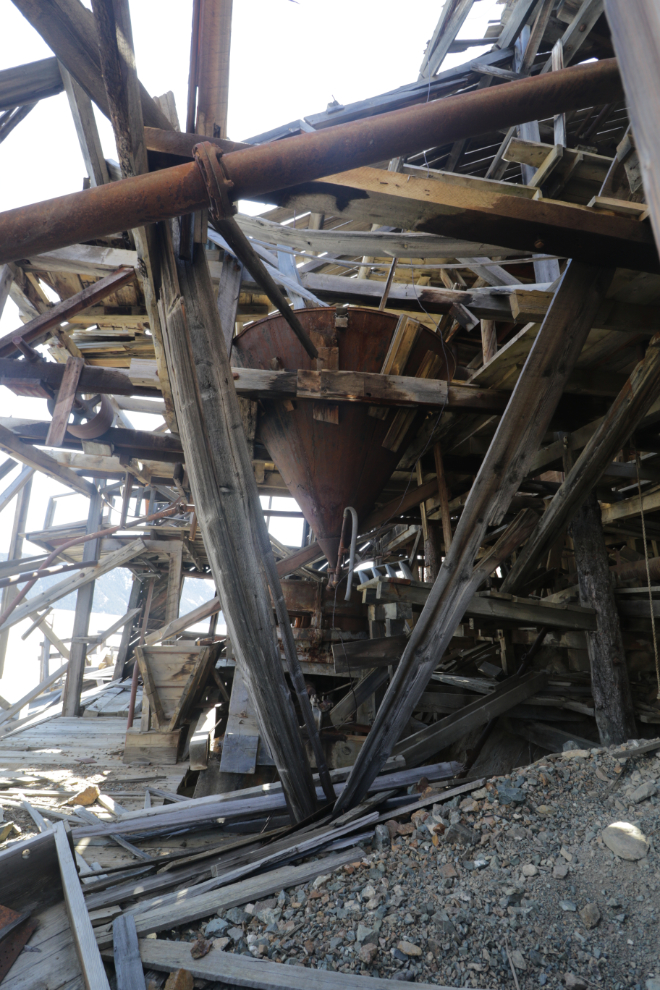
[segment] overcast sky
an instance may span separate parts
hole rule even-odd
[[[323,109],[334,99],[344,104],[366,98],[416,80],[426,41],[431,37],[444,0],[418,0],[408,4],[395,0],[298,0],[234,0],[228,136],[240,140]],[[0,211],[81,189],[85,171],[65,94],[42,101],[0,146]],[[152,96],[173,90],[180,119],[185,123],[192,0],[131,0],[131,13],[139,77]],[[47,46],[10,0],[0,0],[0,70],[52,55]],[[494,0],[478,0],[458,37],[483,37],[489,20],[498,20],[502,9]],[[20,399],[0,386],[0,416],[47,417],[43,400]],[[42,526],[48,496],[64,489],[42,476],[33,490],[28,530]],[[110,123],[96,112],[106,157],[117,159]],[[0,322],[0,335],[18,327],[17,309],[10,299]],[[66,499],[56,521],[79,517],[84,499]],[[5,510],[0,527],[0,552],[7,549],[13,504]],[[489,47],[446,57],[443,69],[460,63]],[[152,418],[130,414],[135,427],[153,428]]]

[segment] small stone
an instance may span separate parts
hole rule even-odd
[[[232,927],[227,931],[227,935],[231,937],[233,940],[237,941],[243,937],[243,929],[239,927]]]
[[[604,842],[611,851],[621,858],[627,860],[641,860],[647,856],[649,849],[649,842],[637,826],[627,822],[616,822],[606,827],[601,834]]]
[[[472,797],[476,800],[485,800],[488,796],[488,792],[486,788],[481,788],[472,792]]]
[[[457,876],[457,872],[453,865],[449,863],[445,863],[439,868],[439,872],[442,877],[447,878],[452,878]]]
[[[553,868],[553,872],[552,874],[554,878],[562,879],[566,877],[569,871],[568,864],[564,863],[557,863]]]
[[[570,990],[586,990],[588,984],[584,979],[569,972],[564,974],[563,980],[565,985]]]
[[[276,924],[282,916],[282,909],[277,907],[275,908],[267,908],[258,912],[256,916],[264,925]]]
[[[500,804],[504,805],[524,803],[526,796],[525,792],[520,788],[498,783],[497,788],[498,797]]]
[[[224,912],[224,917],[230,922],[232,922],[237,925],[247,923],[250,919],[250,915],[240,907],[232,907]]]
[[[452,844],[458,843],[464,845],[470,844],[471,845],[477,844],[479,838],[474,829],[469,828],[459,823],[453,823],[445,833],[445,839],[447,843]]]
[[[307,953],[309,955],[313,954],[316,947],[316,943],[313,940],[309,939],[303,943],[303,947]]]
[[[575,743],[570,743],[571,748],[567,750],[565,748],[563,755],[565,759],[587,759],[590,755],[589,751],[578,747]],[[568,742],[565,746],[569,745]]]
[[[645,984],[646,990],[660,990],[660,978],[649,978]]]
[[[576,912],[577,908],[575,904],[571,901],[567,900],[560,900],[559,905],[562,910],[566,912]]]
[[[421,947],[410,942],[406,941],[400,941],[397,946],[398,950],[407,956],[417,957],[422,955],[422,951]]]
[[[369,938],[374,935],[374,931],[372,927],[366,926],[363,923],[358,924],[356,939],[358,943],[363,943]]]
[[[459,806],[460,810],[470,813],[479,811],[479,805],[477,801],[475,801],[473,797],[469,797],[461,802]]]
[[[586,928],[590,929],[595,927],[601,919],[600,911],[597,905],[593,902],[589,902],[580,909],[579,914]]]
[[[523,971],[527,969],[527,964],[522,954],[519,949],[515,949],[510,951],[511,961],[516,969],[523,970]]]
[[[523,876],[528,877],[533,877],[538,875],[538,869],[535,865],[530,863],[531,864],[524,864],[522,868],[522,872]]]
[[[221,938],[217,938],[213,940],[213,944],[214,948],[220,951],[224,951],[227,947],[232,941],[232,939],[228,937],[223,937]]]
[[[213,946],[212,941],[199,938],[191,945],[191,954],[194,959],[202,958],[210,952]]]
[[[377,946],[373,943],[366,943],[361,946],[358,955],[359,960],[369,965],[375,961],[378,951]]]
[[[194,980],[192,975],[188,970],[180,969],[170,974],[165,984],[164,990],[193,990],[194,984]]]
[[[328,874],[326,875],[320,875],[313,881],[312,886],[313,890],[318,890],[322,886],[326,884],[329,879],[330,881],[332,874]]]
[[[66,803],[72,805],[89,806],[94,804],[100,795],[100,788],[95,784],[88,786],[69,799]]]
[[[657,791],[657,785],[652,781],[647,781],[635,789],[627,798],[634,804],[639,803],[655,795]]]
[[[569,863],[573,861],[573,855],[566,847],[562,845],[560,849],[560,853],[563,858]]]
[[[381,824],[376,825],[374,837],[372,841],[372,848],[377,851],[383,851],[388,850],[391,846],[391,836],[390,831],[385,824],[379,823]]]
[[[542,816],[548,816],[554,814],[554,810],[551,806],[544,804],[537,806],[537,813]]]
[[[440,930],[446,934],[453,934],[455,931],[455,926],[445,911],[436,911],[432,918],[432,920]]]
[[[207,938],[222,934],[229,926],[229,922],[223,918],[214,918],[205,926],[205,935]]]

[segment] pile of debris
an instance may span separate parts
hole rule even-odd
[[[655,990],[660,986],[660,958],[656,926],[660,909],[660,867],[653,846],[660,827],[660,741],[551,755],[505,777],[494,778],[467,796],[437,796],[437,803],[390,818],[376,829],[369,853],[331,872],[319,863],[320,874],[312,880],[275,892],[271,898],[219,910],[208,922],[163,933],[158,938],[194,943],[178,950],[180,960],[198,953],[235,953],[287,964],[375,977],[475,987],[508,985],[586,988],[598,983],[616,990],[631,987]]]

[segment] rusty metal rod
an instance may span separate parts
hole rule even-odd
[[[266,144],[229,152],[223,158],[225,172],[233,183],[232,200],[256,197],[328,175],[525,122],[622,98],[622,89],[616,59],[605,59],[411,107]],[[193,162],[123,180],[0,213],[0,264],[192,212],[210,204],[205,183],[197,165]]]

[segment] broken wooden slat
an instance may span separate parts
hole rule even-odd
[[[255,877],[242,880],[218,890],[196,895],[193,888],[189,888],[187,898],[177,903],[171,903],[161,909],[155,907],[148,911],[133,910],[138,935],[165,930],[175,925],[181,924],[249,902],[255,902],[269,894],[291,886],[308,882],[322,873],[331,872],[360,857],[360,850],[352,848],[313,862],[300,865],[281,867]],[[112,934],[109,927],[96,928],[97,943],[101,949],[112,943]]]
[[[198,656],[192,671],[187,682],[183,688],[180,699],[171,717],[167,731],[172,732],[179,728],[184,722],[189,721],[193,710],[199,700],[200,694],[207,685],[212,669],[215,665],[220,648],[220,643],[206,647]]]
[[[63,822],[58,822],[54,828],[55,847],[57,852],[64,896],[72,937],[80,965],[85,990],[110,990],[104,966],[96,943],[95,936],[86,908],[74,859],[72,855],[67,832]]]
[[[52,477],[89,498],[95,490],[91,484],[66,467],[61,465],[44,451],[22,441],[12,431],[4,426],[0,425],[0,449],[14,456],[28,467],[32,468]]]
[[[545,686],[549,676],[545,671],[525,673],[521,678],[511,677],[491,693],[474,701],[452,714],[399,742],[394,748],[394,753],[405,758],[407,764],[419,763],[468,733],[536,694]]]
[[[74,402],[79,379],[84,365],[84,359],[69,355],[65,366],[62,383],[57,395],[56,403],[46,440],[46,446],[61,446],[65,435],[72,407]]]
[[[117,990],[146,990],[146,983],[133,916],[129,914],[123,914],[113,920],[113,940],[114,960],[117,983]]]
[[[167,721],[163,708],[160,697],[150,670],[148,661],[144,653],[143,647],[135,647],[135,653],[143,681],[144,691],[148,698],[151,711],[151,715],[157,730],[165,729]]]

